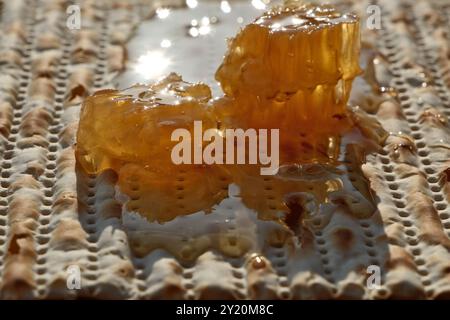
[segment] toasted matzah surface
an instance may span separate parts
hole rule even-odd
[[[359,200],[337,207],[320,221],[311,224],[301,250],[290,241],[278,241],[284,236],[272,225],[263,228],[268,234],[250,233],[258,222],[232,196],[227,201],[227,216],[235,225],[233,230],[248,227],[248,236],[257,240],[266,235],[270,244],[261,248],[264,267],[260,268],[246,258],[228,259],[216,250],[209,250],[191,264],[184,264],[163,249],[156,249],[142,257],[134,257],[136,243],[125,227],[132,214],[122,212],[114,186],[115,177],[109,172],[93,178],[76,171],[73,146],[81,100],[97,89],[110,86],[112,78],[123,69],[126,58],[126,44],[140,20],[151,16],[158,3],[147,0],[134,0],[121,5],[125,1],[82,1],[82,29],[70,32],[66,26],[68,1],[3,1],[0,41],[0,295],[4,298],[189,298],[271,298],[294,299],[334,298],[450,298],[450,130],[447,119],[450,115],[450,5],[444,1],[376,1],[381,9],[382,30],[368,31],[362,18],[362,40],[373,45],[387,58],[387,64],[377,67],[377,73],[399,92],[398,100],[380,100],[372,112],[390,134],[384,149],[369,155],[361,173],[356,160],[358,154],[348,147],[344,155],[351,182],[356,185],[364,173],[378,197],[377,209],[368,218],[360,209],[368,207]],[[365,285],[368,265],[381,266],[382,288],[370,289]],[[68,290],[66,267],[77,264],[81,270],[81,290]],[[370,1],[342,1],[346,5],[364,17]],[[416,80],[426,72],[432,84],[425,88],[418,86]]]

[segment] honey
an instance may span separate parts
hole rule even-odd
[[[204,84],[190,84],[174,73],[151,85],[136,85],[124,90],[103,90],[86,99],[81,112],[76,151],[78,163],[88,174],[97,174],[109,169],[118,173],[118,190],[125,197],[128,211],[136,212],[150,221],[167,222],[178,217],[200,212],[212,213],[230,198],[230,188],[237,188],[243,206],[257,213],[258,220],[278,222],[295,233],[302,229],[302,220],[318,212],[321,204],[328,203],[335,193],[343,191],[342,174],[336,167],[341,137],[356,122],[346,107],[353,79],[359,74],[359,21],[354,15],[338,13],[333,7],[324,5],[314,6],[289,2],[267,12],[246,27],[230,42],[228,51],[215,76],[226,95],[212,100],[210,88]],[[274,176],[261,176],[261,164],[201,163],[197,161],[179,164],[173,162],[173,151],[179,141],[173,140],[173,131],[183,129],[191,137],[195,134],[197,122],[201,122],[202,130],[210,131],[222,138],[229,129],[274,129],[279,130],[279,162]],[[249,246],[247,242],[238,246],[227,246],[226,254],[238,256]],[[188,137],[192,147],[189,153],[204,149],[207,142]],[[203,250],[190,248],[179,254],[182,259],[196,258]],[[287,239],[283,232],[276,239]],[[205,242],[199,240],[198,247],[203,248]]]
[[[286,161],[322,161],[327,158],[336,158],[339,142],[339,136],[349,128],[350,122],[347,117],[347,103],[353,79],[361,72],[358,62],[360,48],[359,21],[357,17],[351,14],[340,14],[333,6],[325,5],[298,4],[296,0],[280,6],[275,7],[245,27],[229,44],[229,48],[215,76],[228,99],[219,103],[217,109],[219,114],[231,117],[234,123],[244,127],[265,128],[280,128],[281,150],[287,150],[282,157]]]
[[[202,121],[203,128],[216,128],[216,123],[206,104],[211,98],[210,88],[203,84],[190,84],[183,81],[177,74],[171,74],[153,85],[137,85],[124,90],[106,90],[97,92],[92,96],[87,98],[82,109],[77,138],[77,161],[88,174],[97,174],[108,169],[114,170],[118,175],[118,185],[120,190],[130,198],[127,205],[130,210],[140,212],[151,221],[156,220],[162,222],[170,220],[180,215],[192,213],[210,207],[226,195],[220,179],[225,169],[212,165],[185,165],[181,168],[171,160],[171,151],[177,143],[171,139],[172,132],[177,129],[184,129],[190,132],[194,131],[194,120]],[[186,189],[190,191],[189,196],[181,197],[180,192]],[[188,172],[189,178],[184,183],[183,172]],[[138,198],[136,194],[146,194]]]

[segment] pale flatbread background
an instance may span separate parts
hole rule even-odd
[[[254,214],[231,196],[227,203],[229,210],[221,215],[242,235],[263,244],[259,246],[262,263],[255,263],[251,257],[230,259],[214,248],[204,253],[193,264],[182,263],[151,239],[160,227],[139,230],[139,218],[122,210],[115,191],[113,174],[105,173],[98,177],[87,177],[75,170],[74,143],[80,106],[84,97],[101,88],[133,83],[133,74],[128,71],[121,77],[114,78],[124,70],[128,52],[126,45],[135,32],[142,38],[142,29],[136,29],[140,22],[152,24],[155,10],[163,4],[148,0],[114,1],[81,1],[81,30],[71,30],[66,27],[68,1],[22,1],[2,1],[0,55],[0,297],[5,298],[113,298],[136,299],[272,298],[291,299],[340,298],[375,299],[398,298],[450,298],[450,168],[450,133],[447,119],[450,114],[450,5],[444,1],[376,1],[381,13],[382,29],[373,31],[366,28],[369,1],[340,2],[362,16],[362,37],[364,45],[372,45],[382,53],[386,61],[376,67],[379,78],[398,91],[398,100],[376,98],[356,83],[355,99],[374,106],[371,112],[391,135],[382,151],[369,155],[363,167],[355,165],[358,153],[347,147],[343,155],[351,182],[357,184],[367,178],[378,199],[377,208],[372,208],[360,199],[341,197],[322,219],[305,226],[307,235],[300,250],[296,241],[284,241],[276,225],[256,221]],[[225,37],[220,31],[211,39],[183,45],[184,50],[208,47],[211,54],[194,61],[186,76],[189,81],[211,79],[223,47],[213,46]],[[366,269],[370,264],[381,268],[381,287],[368,289]],[[72,290],[67,287],[68,269],[71,265],[80,268],[81,290]],[[135,38],[130,41],[130,67],[138,59],[142,41]],[[169,240],[184,232],[176,222],[160,231]],[[199,213],[180,222],[209,225],[211,218]],[[163,32],[149,35],[148,51],[162,41]],[[416,83],[425,74],[431,80],[425,89]],[[199,236],[203,228],[186,228],[189,236]],[[131,252],[150,250],[144,257],[137,257]],[[168,68],[183,68],[183,60],[177,62]],[[181,2],[173,1],[162,5],[183,6]],[[176,33],[171,48],[176,51]]]

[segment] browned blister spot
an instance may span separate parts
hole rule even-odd
[[[32,80],[29,92],[29,97],[30,101],[42,101],[50,103],[53,103],[56,91],[55,84],[53,80],[45,77],[41,77]]]
[[[87,235],[80,222],[72,219],[61,219],[56,227],[53,231],[51,240],[49,244],[53,249],[66,251],[69,250],[77,250],[87,248],[88,244]]]
[[[334,242],[339,249],[343,251],[347,251],[348,250],[352,247],[356,240],[355,241],[354,235],[352,230],[345,228],[338,228],[333,231],[333,236]]]
[[[10,103],[8,102],[2,102],[0,105],[0,133],[4,138],[8,137],[10,132],[12,119],[13,117],[13,109]]]
[[[92,30],[85,30],[81,29],[77,34],[75,41],[74,48],[72,52],[72,63],[86,63],[93,62],[97,58],[96,43],[98,40],[98,34]]]
[[[47,134],[49,125],[52,120],[52,116],[50,112],[44,107],[34,107],[24,115],[20,128],[20,132],[22,136],[27,137],[35,135],[46,136]]]

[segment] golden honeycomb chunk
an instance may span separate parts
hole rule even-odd
[[[86,100],[82,107],[77,139],[76,153],[79,164],[88,174],[97,174],[110,168],[117,173],[119,190],[129,198],[127,205],[129,210],[139,212],[150,220],[167,221],[181,215],[207,209],[227,195],[221,179],[223,169],[213,165],[193,164],[175,165],[171,157],[172,148],[179,142],[171,140],[172,132],[176,129],[186,129],[193,135],[194,121],[201,121],[204,129],[215,128],[216,124],[206,105],[211,97],[210,88],[203,84],[192,84],[185,82],[177,74],[172,74],[153,85],[137,85],[124,90],[106,90],[97,92]]]
[[[323,5],[299,4],[295,1],[273,8],[245,27],[229,44],[229,48],[222,64],[217,71],[216,77],[226,95],[230,98],[226,104],[220,102],[217,109],[219,114],[232,116],[237,126],[264,128],[280,128],[281,151],[291,149],[297,145],[296,154],[308,152],[313,156],[319,154],[335,156],[336,152],[328,147],[338,148],[338,136],[348,128],[349,123],[346,119],[347,103],[353,79],[360,73],[359,61],[360,39],[358,18],[351,14],[340,14],[333,6]]]
[[[176,129],[186,129],[193,132],[194,120],[201,120],[204,128],[216,126],[212,116],[205,105],[211,98],[211,93],[209,87],[203,84],[190,84],[182,80],[180,76],[173,73],[153,85],[136,85],[124,90],[102,90],[87,98],[82,107],[77,138],[77,153],[80,164],[89,174],[95,174],[110,168],[117,171],[126,163],[138,163],[149,170],[171,163],[171,150],[177,142],[171,141],[171,134]]]

